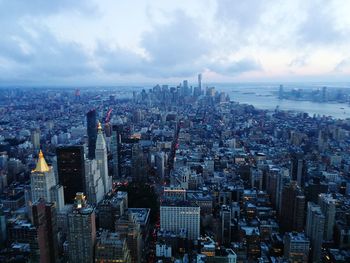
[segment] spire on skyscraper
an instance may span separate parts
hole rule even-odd
[[[34,172],[48,172],[50,169],[46,162],[43,154],[41,150],[39,152],[38,161],[36,167],[33,171]]]

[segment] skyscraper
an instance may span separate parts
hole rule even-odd
[[[65,202],[70,204],[74,203],[74,199],[77,192],[84,192],[86,183],[85,182],[85,177],[84,154],[84,150],[83,146],[79,145],[73,146],[61,146],[56,148],[57,162],[57,167],[59,182],[64,188],[64,196]]]
[[[221,216],[221,239],[223,244],[230,244],[231,240],[231,209],[229,206],[223,205],[220,212]]]
[[[41,199],[34,203],[32,209],[33,221],[33,225],[36,227],[38,235],[38,242],[40,254],[40,262],[44,263],[48,262],[52,263],[57,262],[58,256],[58,248],[56,216],[56,208],[54,203],[48,203]]]
[[[40,133],[40,129],[38,128],[34,130],[32,130],[31,135],[31,141],[33,145],[34,149],[39,149],[40,147],[40,138],[41,134]]]
[[[336,200],[329,194],[324,194],[324,193],[319,195],[319,198],[318,203],[325,217],[325,221],[324,232],[323,238],[326,240],[332,240],[333,236],[333,231],[335,223],[335,208]]]
[[[69,262],[76,263],[84,262],[85,263],[92,263],[94,260],[94,249],[96,238],[95,213],[93,208],[86,204],[86,199],[83,193],[77,193],[75,200],[75,206],[72,212],[68,216],[68,228],[69,258]]]
[[[202,86],[202,74],[198,74],[198,87],[200,92],[201,92]]]
[[[97,163],[97,167],[100,172],[100,175],[102,179],[104,187],[104,194],[108,193],[112,188],[112,178],[108,173],[108,167],[107,152],[107,148],[101,125],[102,124],[98,123],[98,131],[96,143],[95,155]]]
[[[141,254],[142,248],[142,239],[140,225],[137,221],[134,214],[130,213],[128,214],[123,216],[116,220],[115,225],[116,232],[120,233],[121,238],[125,238],[127,242],[128,249],[130,250],[131,258],[131,262],[133,263],[137,263],[141,262],[141,258],[144,256]]]
[[[104,195],[104,188],[103,181],[101,176],[100,171],[97,166],[97,162],[95,159],[91,160],[89,159],[85,159],[85,179],[86,185],[85,187],[88,200],[89,204],[96,204],[100,202],[103,199]]]
[[[94,159],[95,157],[95,151],[97,135],[97,124],[96,111],[94,108],[87,113],[87,125],[88,145],[88,158],[90,159]]]
[[[303,230],[304,222],[305,197],[301,189],[295,181],[291,181],[288,185],[284,186],[282,191],[281,210],[280,218],[282,230],[288,232],[292,231],[296,231],[300,232]]]
[[[120,151],[121,135],[122,125],[115,124],[113,125],[112,126],[111,147],[111,149],[113,160],[113,174],[114,178],[119,178],[120,176]]]
[[[311,202],[308,202],[307,212],[306,233],[308,237],[309,237],[311,241],[312,257],[312,262],[321,262],[321,251],[323,239],[325,220],[325,218],[322,212],[320,207]]]
[[[31,201],[34,202],[38,201],[39,199],[43,199],[47,202],[55,202],[58,210],[62,208],[64,204],[63,187],[57,184],[55,175],[53,167],[47,165],[43,154],[41,150],[40,150],[36,167],[31,173],[31,183],[30,187],[31,191]]]
[[[36,167],[31,173],[31,191],[32,201],[35,202],[42,198],[48,202],[52,202],[51,201],[50,189],[51,189],[56,185],[56,181],[53,168],[48,166],[44,158],[44,156],[41,150],[40,150]]]

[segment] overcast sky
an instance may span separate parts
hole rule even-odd
[[[206,82],[293,81],[348,81],[350,74],[350,1],[345,0],[169,0],[31,0],[0,0],[0,85],[12,84],[25,85],[106,85],[133,83],[164,83],[177,82],[183,79],[195,80],[197,73],[203,73],[203,77]]]

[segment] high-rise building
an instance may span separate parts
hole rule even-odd
[[[307,211],[306,231],[306,235],[310,238],[311,242],[312,257],[312,262],[319,263],[321,259],[321,252],[323,239],[325,220],[325,218],[321,210],[320,206],[318,206],[311,202],[308,202]]]
[[[121,174],[120,161],[120,155],[121,139],[122,125],[115,124],[113,125],[112,126],[111,146],[111,150],[113,159],[112,165],[113,163],[113,174],[114,178],[120,178]]]
[[[33,224],[37,230],[38,242],[40,253],[40,263],[53,262],[51,263],[58,262],[58,238],[56,218],[56,208],[54,203],[48,203],[41,199],[36,202],[34,202],[32,208]]]
[[[287,262],[295,263],[308,262],[309,254],[310,242],[308,238],[303,234],[301,233],[293,232],[291,233],[286,233],[284,237],[284,257],[289,261]]]
[[[157,170],[157,174],[159,177],[159,178],[163,179],[165,175],[165,159],[164,152],[160,152],[156,154],[155,159],[156,166]]]
[[[82,145],[76,145],[74,146],[61,146],[56,148],[57,162],[57,167],[59,182],[59,184],[63,186],[64,190],[64,196],[65,202],[70,204],[74,203],[75,196],[77,192],[84,192],[86,184],[85,180],[84,149]]]
[[[318,203],[325,217],[324,233],[323,238],[328,241],[333,239],[333,231],[335,223],[335,215],[336,207],[335,209],[336,201],[330,194],[320,194],[319,197]]]
[[[188,202],[182,201],[175,202],[171,201],[167,201],[162,203],[160,207],[160,225],[162,229],[169,231],[173,231],[178,234],[184,228],[187,232],[188,238],[192,240],[198,239],[200,235],[200,207],[194,204]]]
[[[124,215],[125,212],[128,207],[128,196],[127,192],[124,192],[118,191],[116,195],[111,198],[107,198],[98,204],[98,209],[99,227],[104,229],[113,230],[115,229],[115,223],[117,219]]]
[[[137,180],[141,181],[146,177],[147,171],[147,166],[146,161],[143,155],[143,151],[142,146],[138,143],[132,147],[132,171],[131,169],[133,180]]]
[[[128,248],[130,250],[131,258],[131,262],[134,263],[140,263],[142,258],[142,238],[140,225],[137,221],[136,217],[133,213],[129,213],[129,214],[123,216],[118,219],[115,224],[115,230],[120,234],[121,238],[122,238],[126,239]]]
[[[95,150],[97,135],[97,124],[96,111],[94,108],[87,113],[87,125],[88,145],[88,158],[90,159],[94,159],[95,157]]]
[[[86,199],[83,193],[77,193],[75,200],[75,206],[72,212],[68,216],[68,233],[69,255],[69,262],[75,262],[79,263],[81,262],[92,263],[94,260],[94,250],[96,239],[95,212],[93,208],[86,203]]]
[[[305,197],[301,189],[295,181],[291,181],[288,185],[284,186],[282,191],[281,208],[280,218],[281,226],[282,231],[288,232],[295,231],[302,232],[304,225],[304,215],[305,201]]]
[[[108,169],[107,148],[105,139],[103,133],[101,123],[98,123],[98,131],[96,143],[95,156],[97,163],[97,167],[100,172],[100,176],[101,176],[104,188],[104,195],[112,190],[112,178],[113,177],[109,176]]]
[[[40,149],[37,164],[35,168],[31,173],[30,198],[32,202],[36,202],[40,199],[44,199],[47,202],[52,202],[56,203],[56,209],[61,210],[64,205],[64,198],[63,187],[57,184],[54,170],[52,166],[48,166],[46,162],[43,154]]]
[[[31,132],[31,142],[33,145],[34,149],[40,149],[40,138],[41,134],[40,133],[40,129],[36,129]]]
[[[51,202],[51,197],[50,190],[56,185],[56,181],[55,177],[54,170],[53,168],[48,166],[46,162],[43,154],[41,150],[40,150],[36,167],[34,170],[32,170],[30,178],[31,178],[31,197],[33,202],[37,201],[41,198],[47,201],[47,202]]]
[[[231,240],[231,209],[229,206],[223,205],[220,212],[221,216],[221,237],[222,243],[226,244],[230,244]]]
[[[198,74],[198,86],[201,92],[202,86],[202,74]]]
[[[102,178],[100,174],[100,171],[97,166],[97,162],[95,159],[91,160],[89,159],[85,159],[85,176],[86,187],[85,185],[86,193],[87,197],[90,204],[96,204],[100,202],[103,199],[104,195],[104,187]]]
[[[121,238],[119,234],[114,232],[110,232],[105,230],[98,234],[95,250],[95,263],[111,263],[115,262],[126,263],[130,263],[131,259],[130,252],[127,246],[127,243],[125,239]]]

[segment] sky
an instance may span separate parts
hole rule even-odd
[[[30,0],[0,0],[0,85],[108,85],[150,83],[177,83],[184,79],[195,80],[198,73],[202,73],[204,82],[301,82],[305,81],[348,82],[350,73],[350,1],[346,0],[164,0]]]

